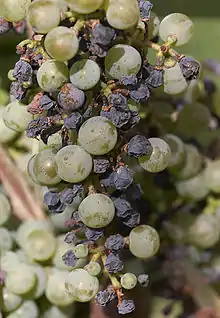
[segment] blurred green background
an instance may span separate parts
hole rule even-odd
[[[188,44],[182,47],[178,48],[178,51],[185,54],[194,56],[197,59],[201,61],[207,58],[215,58],[220,60],[220,2],[217,0],[204,0],[198,1],[194,0],[151,0],[154,6],[153,11],[157,13],[161,18],[172,12],[180,12],[190,16],[194,23],[194,36]],[[6,88],[9,83],[7,79],[7,73],[10,67],[11,69],[18,58],[15,53],[15,47],[23,38],[20,36],[14,35],[12,31],[8,34],[1,36],[0,41],[0,77],[4,78],[2,85]]]

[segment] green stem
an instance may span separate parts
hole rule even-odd
[[[33,41],[29,39],[26,39],[24,40],[17,45],[20,47],[24,47],[22,46],[29,45],[27,46],[32,48],[34,45],[34,41]]]
[[[83,19],[79,18],[76,22],[74,26],[71,28],[75,33],[75,34],[79,34],[77,33],[86,25],[86,21]]]

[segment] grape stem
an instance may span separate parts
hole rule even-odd
[[[101,256],[102,264],[103,262],[104,273],[106,273],[110,280],[113,288],[117,296],[118,300],[117,308],[118,307],[119,307],[122,301],[122,297],[125,295],[122,292],[122,288],[120,283],[115,275],[110,274],[105,267],[105,264],[107,256],[106,255],[102,255],[104,256]]]
[[[75,33],[77,36],[79,32],[86,24],[86,21],[83,19],[79,18],[76,22],[74,26],[71,28]]]

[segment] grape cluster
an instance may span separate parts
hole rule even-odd
[[[39,262],[52,259],[57,268],[64,271],[51,272],[45,293],[50,302],[58,306],[67,306],[75,301],[88,302],[94,298],[99,305],[104,306],[117,299],[118,314],[127,314],[135,310],[135,304],[123,293],[139,284],[144,287],[148,286],[149,278],[146,273],[135,274],[124,270],[123,254],[127,248],[135,257],[146,260],[154,257],[160,247],[160,238],[155,228],[143,222],[137,203],[145,192],[153,193],[152,189],[142,189],[143,179],[151,174],[157,183],[166,168],[177,192],[183,199],[202,200],[211,191],[219,189],[219,180],[211,175],[216,172],[215,165],[219,166],[219,160],[207,162],[194,144],[182,140],[179,135],[190,138],[209,124],[209,113],[206,107],[199,103],[191,105],[199,85],[200,64],[194,59],[177,52],[174,48],[187,43],[192,35],[193,22],[182,13],[173,13],[165,17],[161,22],[152,10],[152,4],[145,0],[88,0],[67,0],[63,2],[52,0],[9,0],[3,0],[1,11],[1,33],[7,32],[11,24],[26,19],[31,28],[32,36],[18,44],[16,49],[20,58],[8,75],[12,82],[10,91],[11,101],[2,112],[1,120],[5,128],[16,133],[26,131],[27,137],[39,139],[39,152],[32,156],[28,164],[28,174],[32,181],[44,188],[44,202],[48,209],[52,223],[69,232],[56,244],[49,225],[24,223],[18,231],[18,243],[31,258]],[[212,247],[219,239],[219,231],[215,224],[215,217],[211,220],[205,213],[193,221],[187,232],[187,241],[204,248]],[[6,286],[12,286],[10,291],[18,295],[30,292],[35,284],[35,277],[32,270],[25,277],[24,291],[15,290],[19,285],[14,282],[22,277],[22,267],[21,273],[10,270],[6,278]],[[99,290],[99,279],[105,273],[110,281],[105,290]],[[148,60],[147,49],[155,50],[156,64],[152,65]],[[199,125],[187,119],[194,113],[199,115]],[[166,101],[154,103],[157,90]],[[161,195],[159,191],[155,195],[159,207]],[[207,92],[209,85],[204,80],[202,88]],[[145,121],[145,127],[140,127],[141,119]],[[204,232],[205,240],[199,239]],[[115,230],[115,224],[122,232]],[[158,37],[162,43],[158,45]]]
[[[0,197],[0,281],[1,290],[0,307],[6,317],[40,317],[61,317],[65,318],[72,316],[74,312],[73,300],[71,296],[67,295],[65,291],[65,281],[69,274],[68,268],[62,261],[62,254],[68,249],[68,245],[64,241],[64,235],[60,235],[56,237],[52,225],[46,220],[28,220],[22,223],[16,228],[9,230],[12,218],[12,210],[10,201],[1,188]]]

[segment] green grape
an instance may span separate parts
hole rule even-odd
[[[166,42],[167,41],[169,36],[173,36],[177,37],[176,46],[180,46],[187,43],[191,38],[193,33],[193,23],[186,15],[179,13],[172,13],[167,16],[161,21],[159,29],[159,35],[162,40]]]
[[[91,13],[99,9],[103,3],[104,0],[65,0],[67,4],[70,8],[72,10],[78,13],[85,14]]]
[[[200,214],[189,228],[188,230],[188,234],[187,238],[190,243],[196,245],[197,247],[204,248],[204,249],[212,247],[218,242],[220,237],[219,226],[216,221],[216,219],[213,215],[205,214]]]
[[[22,299],[21,296],[15,294],[9,291],[8,291],[6,287],[5,286],[2,290],[2,294],[0,298],[0,308],[5,312],[9,312],[15,310],[22,303]]]
[[[64,83],[68,81],[69,75],[69,71],[67,65],[66,65],[62,62],[51,60],[47,60],[47,61],[43,63],[37,72],[37,80],[39,85],[44,91],[49,92],[54,92],[61,87]]]
[[[167,167],[171,167],[182,164],[185,158],[185,146],[183,142],[178,136],[171,134],[167,134],[162,138],[166,141],[170,148],[171,152],[171,156],[169,162],[169,166]]]
[[[11,216],[12,212],[11,206],[9,201],[5,194],[4,193],[0,193],[0,226],[5,225],[3,224],[7,223]]]
[[[75,145],[68,145],[70,146],[66,146],[58,151],[55,157],[55,160],[57,168],[57,173],[60,178],[68,182],[76,183],[85,180],[89,175],[92,169],[92,158],[82,147]]]
[[[188,84],[188,86],[185,92],[184,93],[184,100],[186,104],[192,104],[198,100],[201,96],[201,81],[197,79],[192,79]],[[188,116],[187,120],[191,119]]]
[[[53,234],[44,229],[36,229],[27,235],[27,240],[22,247],[31,258],[37,261],[46,261],[52,258],[55,252],[56,248],[56,242],[55,238]]]
[[[72,268],[64,264],[62,257],[70,248],[70,245],[68,244],[64,241],[65,235],[61,235],[57,237],[57,247],[56,252],[53,257],[52,262],[55,267],[60,270],[69,270],[69,271],[79,267],[83,267],[86,265],[87,261],[87,259],[79,259],[76,263],[74,267]]]
[[[37,305],[34,301],[29,300],[25,300],[20,307],[16,310],[10,313],[7,317],[8,318],[37,318],[39,317],[39,313]]]
[[[66,207],[62,213],[51,213],[49,216],[52,223],[55,228],[60,231],[64,231],[66,232],[67,227],[66,225],[69,220],[70,220],[73,213],[76,209],[76,207],[71,205],[70,206],[66,206]]]
[[[4,121],[2,115],[4,112],[4,108],[0,108],[0,142],[4,144],[10,142],[18,136],[18,132],[15,132],[17,131],[11,129],[6,126]]]
[[[4,108],[3,114],[2,112],[2,117],[6,126],[11,129],[17,132],[21,132],[25,131],[30,121],[32,121],[33,117],[27,110],[27,106],[24,105],[17,101],[10,103]]]
[[[172,67],[168,67],[170,68],[164,67],[163,69],[164,75],[163,73],[164,88],[164,92],[171,95],[175,95],[183,92],[186,90],[188,85],[186,80],[183,75],[180,67],[178,63],[177,63]]]
[[[52,227],[50,223],[48,221],[44,220],[43,221],[39,220],[29,220],[22,222],[20,226],[18,227],[16,235],[16,243],[22,247],[25,245],[28,239],[29,234],[30,234],[35,231],[42,231],[40,230],[50,233],[52,233]]]
[[[107,153],[111,151],[115,147],[117,140],[117,132],[116,128],[111,121],[104,117],[100,116],[89,118],[81,127],[78,134],[78,143],[88,152],[93,155],[102,155]]]
[[[138,24],[139,18],[139,11],[138,2],[135,0],[109,0],[109,2],[106,13],[106,17],[108,22],[113,28],[121,30],[125,30],[133,27]]]
[[[28,7],[27,16],[27,21],[30,25],[32,28],[34,32],[44,34],[48,33],[51,30],[59,25],[60,19],[60,9],[54,1],[50,0],[36,0]]]
[[[89,227],[94,228],[101,228],[105,227],[111,223],[113,219],[115,214],[115,210],[114,205],[111,199],[107,196],[103,194],[92,194],[88,196],[87,196],[82,202],[79,207],[79,215],[81,219],[82,222]]]
[[[36,283],[34,287],[29,294],[29,298],[34,300],[38,299],[42,296],[43,296],[46,286],[47,280],[47,275],[45,270],[42,266],[35,264],[36,265],[32,265],[31,267],[33,270],[36,276]]]
[[[111,78],[120,80],[123,76],[126,76],[134,74],[136,75],[139,71],[141,67],[142,63],[141,55],[140,54],[136,49],[129,45],[122,44],[118,44],[114,46],[108,51],[108,52],[105,58],[105,69],[107,76]]]
[[[201,200],[207,196],[209,192],[208,186],[205,180],[204,172],[202,172],[191,178],[186,180],[180,181],[175,184],[176,189],[179,195],[185,198],[187,198],[195,200]]]
[[[33,182],[38,184],[41,185],[42,185],[41,181],[40,183],[36,176],[34,172],[35,162],[35,161],[37,154],[36,154],[32,156],[31,156],[29,160],[27,165],[27,169],[28,175]]]
[[[31,0],[1,0],[0,15],[1,16],[5,19],[11,22],[16,22],[22,20],[24,17],[25,19],[27,9],[31,2]]]
[[[157,37],[157,35],[159,31],[160,21],[158,17],[155,13],[151,11],[150,16],[150,20],[148,24],[148,37],[150,40],[154,38],[156,35]]]
[[[66,27],[60,26],[59,27],[52,29],[46,36],[44,44],[46,50],[49,55],[58,61],[67,61],[73,58],[76,54],[79,48],[79,41],[74,31]]]
[[[193,104],[185,104],[181,109],[178,114],[176,132],[177,130],[178,135],[184,136],[185,137],[190,138],[194,137],[199,134],[203,131],[206,130],[209,125],[210,120],[211,118],[211,114],[208,108],[204,105],[198,102],[194,102]],[[195,122],[195,118],[196,120],[196,125]]]
[[[204,173],[205,183],[209,190],[214,192],[216,193],[220,193],[220,159],[218,159],[208,162],[207,166]]]
[[[93,276],[98,276],[101,272],[101,267],[99,263],[98,262],[90,261],[88,265],[85,268],[90,275]]]
[[[19,261],[18,255],[16,255],[16,253],[11,251],[7,251],[1,255],[0,261],[1,269],[7,273],[10,271],[12,271],[16,270],[17,266],[20,262]]]
[[[150,226],[146,225],[139,225],[132,230],[129,235],[129,248],[132,254],[137,257],[139,258],[146,259],[151,257],[155,255],[157,252],[159,248],[160,243],[160,239],[158,234],[156,230]]]
[[[8,271],[6,276],[5,283],[6,288],[11,292],[16,294],[18,295],[22,295],[26,294],[32,290],[35,286],[36,282],[36,276],[34,270],[29,266],[25,264],[21,263],[17,263],[16,269],[15,267],[14,270]]]
[[[0,253],[1,255],[2,251],[4,251],[11,250],[13,246],[13,239],[11,234],[6,228],[2,227],[0,227]]]
[[[76,269],[69,273],[66,283],[66,291],[71,295],[72,299],[73,299],[79,302],[87,302],[93,299],[97,293],[99,288],[99,282],[97,278],[93,276],[90,275],[86,270],[82,269]]]
[[[55,155],[57,151],[56,149],[48,147],[42,150],[33,158],[35,159],[31,158],[31,162],[32,161],[29,165],[31,170],[31,166],[33,163],[33,174],[38,181],[38,183],[46,185],[54,185],[60,182],[61,180],[60,176],[57,173],[57,167],[55,159]],[[29,173],[31,176],[30,172]]]
[[[120,283],[121,281],[121,286],[126,289],[128,290],[132,289],[136,286],[137,282],[137,277],[132,273],[125,273],[121,278]]]
[[[51,273],[48,279],[47,285],[46,287],[45,294],[47,298],[51,303],[61,307],[70,305],[74,301],[72,296],[68,293],[67,293],[65,284],[68,279],[68,273],[70,272],[64,271],[60,271],[56,270],[55,272]]]
[[[177,178],[183,180],[189,179],[191,178],[198,174],[202,167],[202,157],[198,151],[197,148],[192,145],[186,144],[185,147],[185,154],[186,154],[184,166],[178,173]]]
[[[139,157],[139,162],[142,168],[150,172],[154,173],[159,172],[167,168],[169,164],[171,156],[171,150],[167,142],[159,138],[150,138],[148,139],[152,146],[152,152],[150,156],[145,156]]]
[[[88,255],[88,251],[89,253],[88,247],[84,244],[77,244],[79,245],[75,246],[73,250],[74,250],[74,253],[76,257],[80,259],[81,258],[86,258]]]
[[[31,265],[36,265],[36,262],[31,258],[27,254],[23,249],[18,249],[17,251],[16,249],[16,254],[18,258],[18,260],[19,262]]]
[[[71,66],[70,71],[70,80],[73,85],[78,88],[82,90],[88,90],[96,86],[97,83],[99,82],[101,73],[100,74],[100,69],[97,63],[91,60],[87,59],[83,59],[81,60],[76,62]]]
[[[169,313],[165,316],[168,318],[175,318],[182,315],[183,313],[183,305],[182,301],[180,301],[164,298],[155,296],[153,297],[152,298],[151,312],[150,317],[153,318],[163,318],[165,317],[164,312],[164,308],[170,308]]]
[[[62,148],[62,138],[60,134],[58,133],[56,133],[50,136],[49,137],[47,142],[47,146],[52,147],[58,150],[61,148]]]
[[[42,312],[40,317],[43,318],[66,318],[75,317],[73,316],[74,312],[74,308],[73,304],[67,307],[61,307],[50,304],[51,305],[47,304],[49,305],[45,308],[44,306],[43,312]]]

